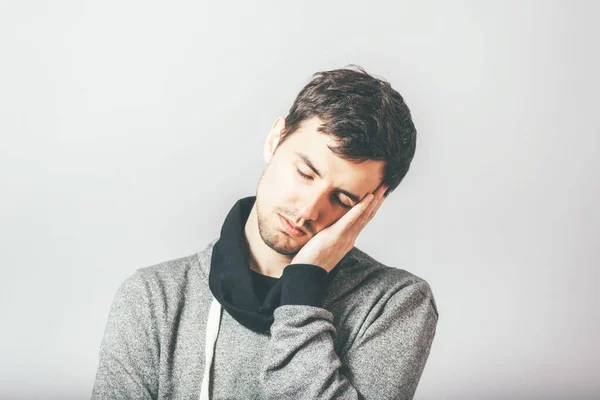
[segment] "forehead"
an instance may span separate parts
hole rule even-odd
[[[282,144],[286,149],[287,156],[303,164],[302,158],[298,156],[298,153],[305,155],[319,171],[323,179],[330,181],[334,184],[343,185],[347,188],[352,188],[362,196],[370,191],[374,191],[382,181],[384,161],[367,160],[361,163],[356,163],[342,158],[332,152],[328,146],[335,147],[337,143],[332,135],[316,131],[321,124],[320,119],[314,118],[303,122],[299,128]]]

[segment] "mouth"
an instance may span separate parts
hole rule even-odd
[[[291,236],[295,237],[299,237],[305,235],[306,233],[303,229],[294,225],[288,220],[284,217],[279,214],[278,213],[280,220],[281,224],[286,232]]]

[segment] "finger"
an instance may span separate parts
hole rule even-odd
[[[385,193],[387,190],[387,186],[383,186],[380,191],[376,196],[373,202],[374,203],[375,203],[373,207],[370,207],[369,213],[367,217],[369,222],[373,217],[374,217],[381,206],[387,197],[386,198]]]
[[[370,203],[367,208],[354,222],[351,228],[353,229],[354,234],[358,235],[362,229],[363,229],[380,206],[384,194],[387,189],[384,185],[380,185],[373,195],[373,199]]]
[[[368,193],[358,204],[353,207],[337,221],[334,225],[339,228],[338,234],[347,230],[351,227],[356,224],[359,219],[366,213],[373,202],[375,202],[375,197],[372,193]]]
[[[386,186],[382,184],[377,188],[373,194],[374,198],[365,212],[361,216],[361,221],[365,223],[369,221],[373,213],[377,209],[386,190]]]
[[[366,222],[370,222],[375,216],[379,210],[379,209],[385,200],[386,198],[386,196],[382,195],[381,198],[377,199],[376,197],[375,202],[377,203],[373,209],[369,214],[369,220]]]

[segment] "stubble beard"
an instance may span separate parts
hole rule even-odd
[[[261,196],[259,195],[261,184],[270,165],[270,162],[261,175],[258,183],[255,203],[256,209],[258,230],[261,238],[268,247],[280,254],[290,256],[297,254],[303,246],[291,243],[292,239],[284,233],[275,228],[270,226],[266,216],[261,206]],[[278,212],[275,207],[275,212]],[[283,211],[282,214],[286,215]]]
[[[259,199],[257,195],[256,204],[257,222],[259,234],[264,243],[270,248],[279,254],[291,256],[297,254],[303,245],[296,245],[290,242],[292,239],[284,233],[274,228],[270,227],[266,217],[262,212],[259,202]]]

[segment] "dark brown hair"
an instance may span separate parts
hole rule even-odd
[[[345,68],[314,73],[312,80],[299,92],[285,120],[285,128],[281,135],[280,144],[298,129],[303,121],[316,117],[324,122],[317,131],[336,137],[338,145],[330,148],[333,153],[347,160],[359,163],[368,160],[385,161],[383,183],[389,186],[387,195],[396,188],[407,173],[415,152],[416,144],[416,130],[412,120],[410,111],[403,98],[387,81],[369,75],[362,67],[351,65]]]

